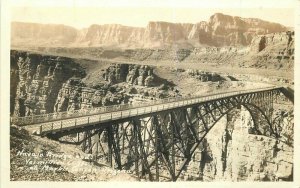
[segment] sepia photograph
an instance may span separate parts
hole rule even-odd
[[[179,182],[290,182],[295,182],[295,159],[294,90],[296,6],[289,0],[283,7],[282,2],[266,0],[262,1],[230,0],[224,2],[213,0],[210,5],[203,1],[132,1],[119,0],[114,3],[103,0],[92,3],[78,1],[49,3],[29,1],[11,1],[9,11],[9,46],[7,50],[9,72],[6,76],[7,83],[6,110],[9,121],[1,124],[9,129],[7,159],[9,182]]]

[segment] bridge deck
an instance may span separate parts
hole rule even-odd
[[[279,89],[281,87],[268,87],[264,88],[248,90],[229,91],[231,92],[216,93],[209,96],[200,96],[189,98],[185,98],[176,101],[168,100],[166,102],[158,104],[145,104],[144,106],[126,109],[120,110],[123,108],[116,109],[111,112],[101,113],[97,114],[71,118],[58,120],[45,123],[38,123],[34,124],[34,127],[39,127],[40,129],[39,134],[44,135],[49,133],[53,133],[63,131],[79,128],[83,128],[86,126],[108,122],[115,120],[119,120],[132,117],[140,116],[152,113],[160,112],[161,111],[173,109],[186,106],[220,99],[240,95],[254,93],[271,90]]]

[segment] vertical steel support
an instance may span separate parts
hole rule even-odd
[[[109,126],[106,128],[107,132],[108,148],[108,162],[111,167],[113,167],[113,157],[112,144],[113,134],[112,136],[113,132],[112,134],[112,128],[113,127]]]
[[[121,126],[122,141],[122,154],[124,154],[125,145],[125,141],[126,129],[125,130],[124,125]]]
[[[176,167],[175,154],[176,156],[175,149],[175,139],[174,134],[175,136],[175,130],[174,126],[176,126],[172,123],[174,120],[172,115],[170,115],[170,121],[171,137],[171,146],[172,144],[171,153],[171,169],[172,173],[170,174],[174,174],[172,176],[172,181],[176,181],[175,177],[176,171]]]
[[[159,131],[158,128],[159,124],[158,126],[158,120],[156,115],[155,114],[153,118],[153,122],[155,129],[154,133],[155,135],[155,160],[156,158],[155,163],[156,181],[159,181],[159,141],[158,134],[159,136],[158,131]]]
[[[149,180],[152,181],[153,179],[149,164],[147,158],[148,157],[145,151],[145,146],[143,145],[147,144],[145,142],[145,134],[144,137],[144,141],[142,138],[142,127],[139,119],[134,119],[137,130],[137,135],[138,143],[140,151],[141,165],[141,173],[139,173],[141,177],[145,175],[145,172],[147,172],[149,177]],[[144,129],[147,129],[147,125],[149,121],[143,126],[145,126]]]
[[[115,161],[117,164],[118,169],[121,169],[121,157],[120,152],[119,139],[120,141],[119,136],[119,126],[117,123],[116,125],[112,125],[111,130],[112,137],[111,141],[112,139],[112,144],[113,152],[115,157]]]
[[[96,156],[95,160],[97,161],[99,152],[99,140],[97,139],[100,139],[98,134],[96,134],[97,138],[96,149]]]
[[[135,157],[133,158],[135,158],[134,163],[135,161],[135,171],[137,176],[140,177],[139,168],[139,158],[140,158],[138,150],[139,143],[138,142],[138,130],[136,122],[132,120],[133,126],[134,130],[133,128],[134,134],[133,133],[134,137],[134,145],[133,147],[135,148],[134,153],[135,153]]]
[[[87,131],[88,141],[88,146],[90,155],[92,152],[92,147],[93,147],[92,143],[91,132],[89,131]]]

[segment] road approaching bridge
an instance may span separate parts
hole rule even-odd
[[[149,103],[129,105],[129,104],[120,105],[116,105],[91,109],[87,111],[79,110],[72,112],[66,112],[47,114],[32,116],[12,118],[11,121],[18,125],[34,125],[39,126],[40,131],[39,132],[40,135],[44,135],[53,132],[65,131],[70,130],[75,128],[84,127],[93,124],[99,124],[111,121],[116,120],[133,117],[141,116],[147,114],[155,113],[176,108],[185,107],[191,105],[209,101],[214,100],[240,95],[242,95],[264,91],[280,89],[281,87],[274,87],[267,87],[255,89],[245,90],[239,90],[224,92],[214,93],[204,96],[182,97],[174,98],[170,98],[162,100]]]

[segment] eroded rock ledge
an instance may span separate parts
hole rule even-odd
[[[161,98],[178,95],[173,89],[173,85],[169,82],[161,78],[153,73],[153,67],[149,66],[122,64],[110,64],[107,68],[100,70],[100,76],[92,79],[97,80],[97,84],[91,85],[84,82],[86,75],[86,70],[79,64],[70,58],[47,56],[17,51],[11,51],[11,60],[11,113],[15,116],[27,116],[35,114],[42,114],[56,112],[69,111],[81,109],[127,103],[132,102],[137,98],[145,98],[141,100],[152,100],[156,98]]]

